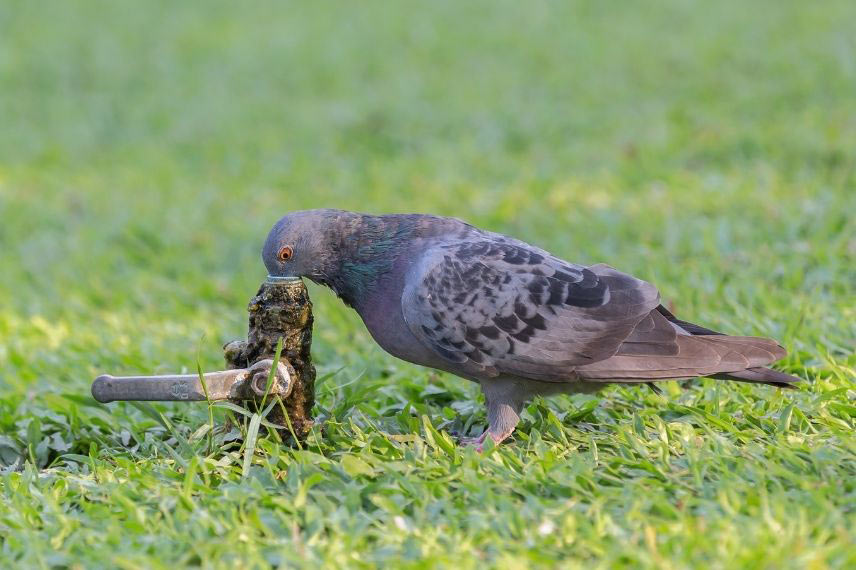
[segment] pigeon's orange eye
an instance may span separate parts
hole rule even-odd
[[[285,262],[289,260],[293,256],[293,251],[292,247],[288,246],[284,246],[279,250],[278,254],[278,258],[281,262]]]

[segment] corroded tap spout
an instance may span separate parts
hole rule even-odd
[[[99,376],[92,384],[92,395],[98,402],[129,401],[168,401],[251,400],[250,406],[259,406],[265,399],[265,394],[282,398],[282,405],[269,410],[268,420],[277,425],[288,426],[288,430],[280,430],[284,438],[305,439],[313,424],[311,413],[314,403],[315,368],[312,364],[310,351],[313,319],[311,303],[304,283],[299,279],[269,277],[248,304],[249,323],[247,340],[233,341],[223,347],[227,370],[204,374],[202,379],[196,374],[174,375],[114,377],[110,375]],[[283,344],[270,387],[268,381],[279,341]]]
[[[249,316],[248,337],[246,341],[235,341],[225,344],[224,351],[227,367],[239,369],[260,359],[270,359],[274,357],[277,343],[282,338],[281,360],[288,363],[292,374],[293,388],[288,396],[283,399],[285,410],[275,406],[268,419],[280,425],[290,425],[290,429],[282,434],[287,440],[292,434],[301,440],[308,434],[313,423],[311,414],[315,399],[315,372],[310,353],[313,321],[312,306],[306,287],[301,279],[269,277],[249,303],[248,308]]]

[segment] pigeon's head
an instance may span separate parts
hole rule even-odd
[[[279,220],[268,234],[262,253],[264,263],[270,275],[277,277],[306,277],[315,281],[321,280],[330,268],[333,252],[330,236],[335,235],[335,227],[347,213],[335,210],[308,210],[290,213]]]

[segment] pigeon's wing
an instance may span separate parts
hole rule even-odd
[[[568,380],[572,377],[573,367],[600,361],[614,355],[636,325],[659,304],[659,294],[654,286],[605,265],[586,267],[570,264],[521,242],[488,236],[470,241],[439,244],[427,250],[408,273],[402,301],[403,313],[409,328],[421,342],[447,361],[457,364],[464,371],[478,376],[517,375],[548,381]]]

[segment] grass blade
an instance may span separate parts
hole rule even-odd
[[[280,336],[277,343],[273,360],[273,364],[271,367],[267,381],[265,392],[262,401],[261,408],[265,408],[266,401],[272,386],[273,382],[280,359],[283,343],[283,337]]]
[[[200,380],[206,400],[210,429],[208,433],[208,450],[207,454],[211,455],[213,451],[214,420],[213,413],[212,402],[210,398],[206,380],[203,373],[200,362],[198,352],[196,362],[198,376]]]
[[[258,437],[258,434],[261,422],[261,415],[253,413],[248,430],[247,437],[245,441],[244,458],[241,477],[243,479],[248,476]]]

